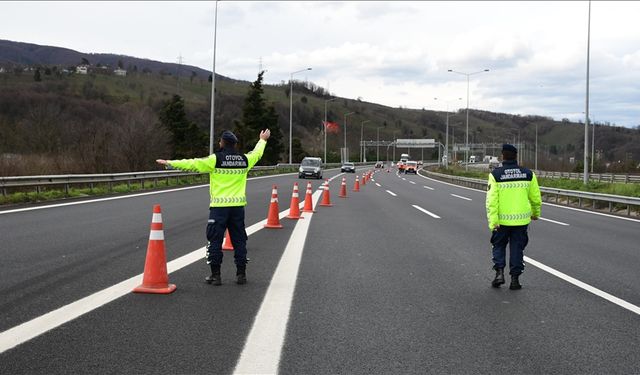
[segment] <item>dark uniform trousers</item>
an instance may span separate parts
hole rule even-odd
[[[500,225],[500,227],[492,232],[491,241],[493,248],[493,255],[494,269],[501,268],[505,268],[506,264],[506,247],[509,243],[510,251],[509,262],[511,275],[520,275],[524,270],[523,252],[528,242],[528,225],[516,226],[510,226]]]
[[[222,244],[225,234],[225,230],[228,228],[234,250],[235,265],[240,266],[245,266],[247,261],[247,252],[246,248],[247,236],[244,223],[245,215],[244,205],[236,207],[210,207],[208,224],[206,229],[208,242],[207,249],[207,264],[212,265],[221,265],[223,259]]]

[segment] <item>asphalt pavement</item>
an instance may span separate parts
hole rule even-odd
[[[277,367],[282,374],[384,373],[549,373],[566,374],[639,373],[640,315],[528,263],[522,278],[523,290],[491,289],[491,257],[483,191],[460,188],[418,176],[381,171],[357,193],[352,191],[354,175],[347,175],[347,198],[338,198],[341,175],[331,182],[332,207],[315,207],[304,243],[292,300]],[[0,354],[0,372],[9,374],[96,373],[233,373],[251,332],[268,290],[281,287],[271,281],[298,221],[281,219],[284,229],[257,229],[249,238],[248,285],[235,285],[232,252],[225,253],[222,287],[202,283],[208,269],[203,259],[171,273],[168,278],[179,287],[170,296],[127,294]],[[158,194],[0,215],[1,246],[0,333],[143,272],[153,203],[162,206],[168,262],[204,247],[208,191],[206,186]],[[636,249],[640,223],[544,204],[541,219],[531,224],[526,256],[636,306],[640,305],[640,255]],[[247,186],[247,227],[266,218],[272,185],[278,185],[280,212],[289,207],[292,183],[300,182],[301,200],[307,181],[311,181],[315,192],[321,183],[317,180],[299,180],[293,175],[250,180]],[[337,171],[327,171],[325,177],[337,176]]]

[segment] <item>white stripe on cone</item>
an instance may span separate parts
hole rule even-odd
[[[162,223],[162,217],[161,213],[153,213],[152,219],[152,223]]]
[[[163,230],[151,230],[150,233],[149,240],[164,240],[164,237]]]

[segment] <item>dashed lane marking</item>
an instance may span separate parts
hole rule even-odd
[[[386,190],[386,192],[395,197],[396,196],[398,195],[388,190]]]
[[[541,217],[538,219],[545,221],[561,225],[565,226],[569,226],[569,224],[567,223],[562,222],[553,220]]]
[[[413,181],[408,181],[412,184],[417,184]]]
[[[382,186],[378,183],[376,183],[376,186],[380,187]]]
[[[461,199],[469,201],[473,201],[471,200],[473,199],[469,198],[462,196],[454,194],[450,194],[451,196]]]
[[[423,186],[423,188],[430,190],[434,190],[434,188],[427,186]]]
[[[426,214],[434,218],[438,219],[442,218],[441,217],[421,207],[416,205],[413,205],[411,206]]]

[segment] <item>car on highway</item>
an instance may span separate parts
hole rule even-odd
[[[298,178],[314,177],[318,179],[322,179],[323,171],[322,159],[318,157],[305,157],[301,162],[299,169]]]
[[[350,173],[354,173],[356,172],[356,168],[354,163],[348,162],[344,163],[343,163],[341,167],[341,172]]]
[[[378,161],[377,163],[376,161],[375,168],[384,168],[384,162],[380,161]]]
[[[407,174],[411,173],[416,174],[417,174],[417,161],[407,161],[405,164],[404,169],[404,173]]]

